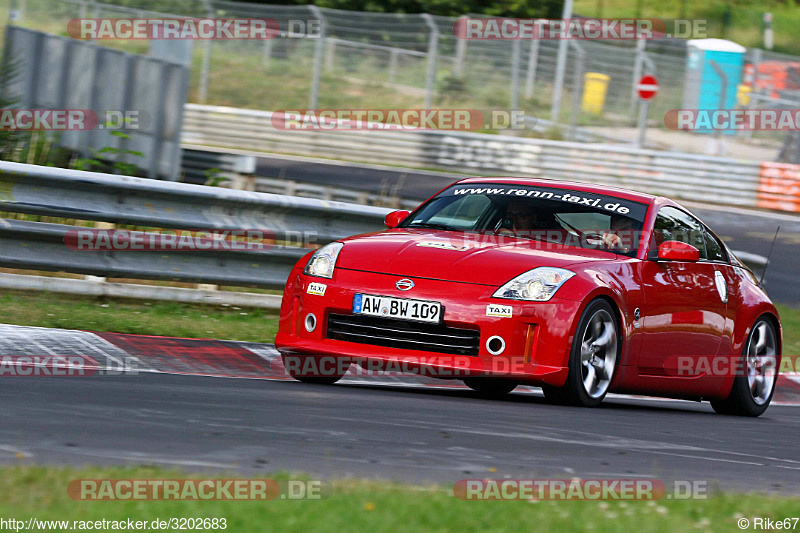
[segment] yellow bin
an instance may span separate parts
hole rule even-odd
[[[584,76],[584,88],[582,100],[582,111],[598,115],[602,113],[603,109],[610,76],[601,73],[591,72],[587,72]]]
[[[743,84],[739,84],[737,92],[737,103],[741,106],[748,106],[751,98],[752,87]]]

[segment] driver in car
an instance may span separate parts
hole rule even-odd
[[[529,234],[535,230],[540,231],[560,227],[554,219],[545,215],[540,215],[533,207],[530,203],[523,200],[512,200],[508,205],[506,209],[506,216],[498,233],[506,235],[520,235]]]
[[[611,218],[609,231],[603,233],[602,238],[603,244],[609,248],[614,249],[618,249],[627,251],[633,243],[633,239],[634,221],[630,218],[622,216],[617,216]]]

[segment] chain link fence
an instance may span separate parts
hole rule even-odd
[[[288,34],[266,41],[231,40],[195,42],[190,97],[192,102],[255,109],[376,109],[420,108],[521,109],[538,120],[538,131],[552,138],[588,139],[581,127],[634,127],[640,106],[634,85],[643,74],[654,74],[660,81],[660,93],[650,104],[650,127],[664,127],[663,116],[668,110],[682,108],[687,51],[685,40],[668,38],[636,41],[569,41],[563,87],[555,86],[559,40],[466,40],[457,38],[453,29],[457,18],[417,14],[391,14],[345,11],[307,6],[252,4],[222,0],[121,0],[115,6],[87,0],[16,0],[23,3],[18,24],[64,34],[70,18],[133,17],[157,16],[153,11],[183,16],[230,18],[251,17],[275,19]],[[747,107],[800,107],[800,82],[778,90],[766,85],[759,88],[758,76],[767,77],[773,70],[800,68],[800,58],[749,49],[745,62],[772,66],[756,70],[755,91]],[[599,106],[585,106],[586,81],[593,73],[607,76],[607,88]],[[777,149],[786,132],[741,132],[740,139],[774,143]],[[140,52],[147,43],[107,41],[108,45]],[[306,31],[318,20],[311,36]],[[607,140],[615,140],[612,134],[604,133]]]

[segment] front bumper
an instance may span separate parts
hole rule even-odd
[[[290,277],[283,297],[279,330],[275,343],[282,355],[311,355],[353,361],[370,370],[396,370],[421,373],[442,378],[461,378],[471,376],[501,376],[529,384],[564,385],[568,371],[567,367],[574,328],[581,311],[581,302],[553,297],[549,302],[523,302],[491,298],[497,287],[412,277],[415,287],[405,293],[394,286],[401,276],[342,269],[337,269],[332,280],[305,276],[297,267]],[[443,322],[448,327],[480,330],[478,355],[466,355],[381,346],[327,338],[328,318],[331,314],[351,315],[355,293],[363,293],[442,302],[444,307]],[[511,318],[487,316],[487,307],[490,303],[512,307]],[[506,344],[502,353],[492,355],[486,342],[493,336],[500,336]],[[307,331],[305,320],[310,313],[316,318],[316,327],[312,332]],[[324,295],[320,295],[319,284],[325,285]],[[315,285],[309,294],[310,283]]]

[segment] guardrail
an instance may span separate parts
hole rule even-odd
[[[271,112],[186,104],[182,142],[186,145],[224,147],[265,152],[289,153],[364,162],[459,171],[480,175],[507,174],[586,181],[628,188],[678,198],[752,207],[757,207],[762,178],[760,164],[727,158],[642,149],[616,145],[579,143],[454,131],[429,131],[365,130],[360,131],[318,130],[286,130],[273,127]],[[798,196],[790,187],[772,193],[780,200],[785,195],[786,201],[774,205],[795,205]]]
[[[400,198],[331,186],[318,185],[290,180],[278,179],[258,176],[253,179],[255,191],[327,200],[330,200],[363,205],[379,205],[396,209],[404,209],[413,210],[422,202],[418,200]]]
[[[243,175],[253,175],[256,168],[256,158],[251,156],[214,151],[183,148],[181,152],[182,157],[181,162],[182,181],[186,183],[204,184],[216,176],[222,177],[235,182]]]
[[[298,233],[315,234],[320,243],[380,228],[387,209],[336,202],[189,184],[167,182],[148,179],[5,162],[0,162],[0,210],[12,212],[152,227],[202,230],[257,229],[271,233],[278,240],[295,238]]]
[[[3,250],[0,265],[11,268],[58,271],[109,277],[164,280],[273,288],[282,288],[293,265],[309,250],[304,248],[284,246],[270,246],[265,252],[221,249],[176,251],[153,250],[149,251],[132,249],[107,251],[73,250],[66,245],[70,232],[85,231],[86,227],[14,220],[4,220],[0,229],[0,246]],[[150,242],[151,233],[143,232],[140,243]]]
[[[76,234],[93,230],[85,226],[0,218],[0,267],[66,272],[78,274],[147,280],[162,280],[282,289],[293,264],[310,250],[302,246],[308,243],[321,244],[341,237],[383,229],[383,217],[390,209],[332,201],[212,187],[5,162],[0,162],[0,211],[62,218],[77,221],[91,221],[138,226],[139,242],[151,242],[152,228],[193,230],[258,230],[269,237],[259,248],[222,246],[196,247],[189,251],[156,245],[147,250],[130,246],[111,246],[107,249],[75,249]],[[198,301],[272,307],[279,306],[279,297],[272,295],[257,296],[252,294],[123,284],[106,284],[91,280],[77,280],[5,274],[0,277],[0,287],[36,289],[94,295],[98,294],[194,302]],[[280,241],[295,241],[300,246],[288,246]]]
[[[322,244],[346,236],[383,229],[383,217],[390,209],[337,202],[153,180],[4,162],[0,162],[0,211],[157,228],[193,230],[257,230],[271,238],[263,249],[217,249],[182,251],[116,249],[103,251],[74,250],[64,244],[68,233],[88,229],[82,226],[0,218],[0,267],[57,271],[102,276],[178,281],[282,289],[292,265],[309,250],[298,246],[286,246],[285,242]],[[143,241],[150,242],[146,230]]]

